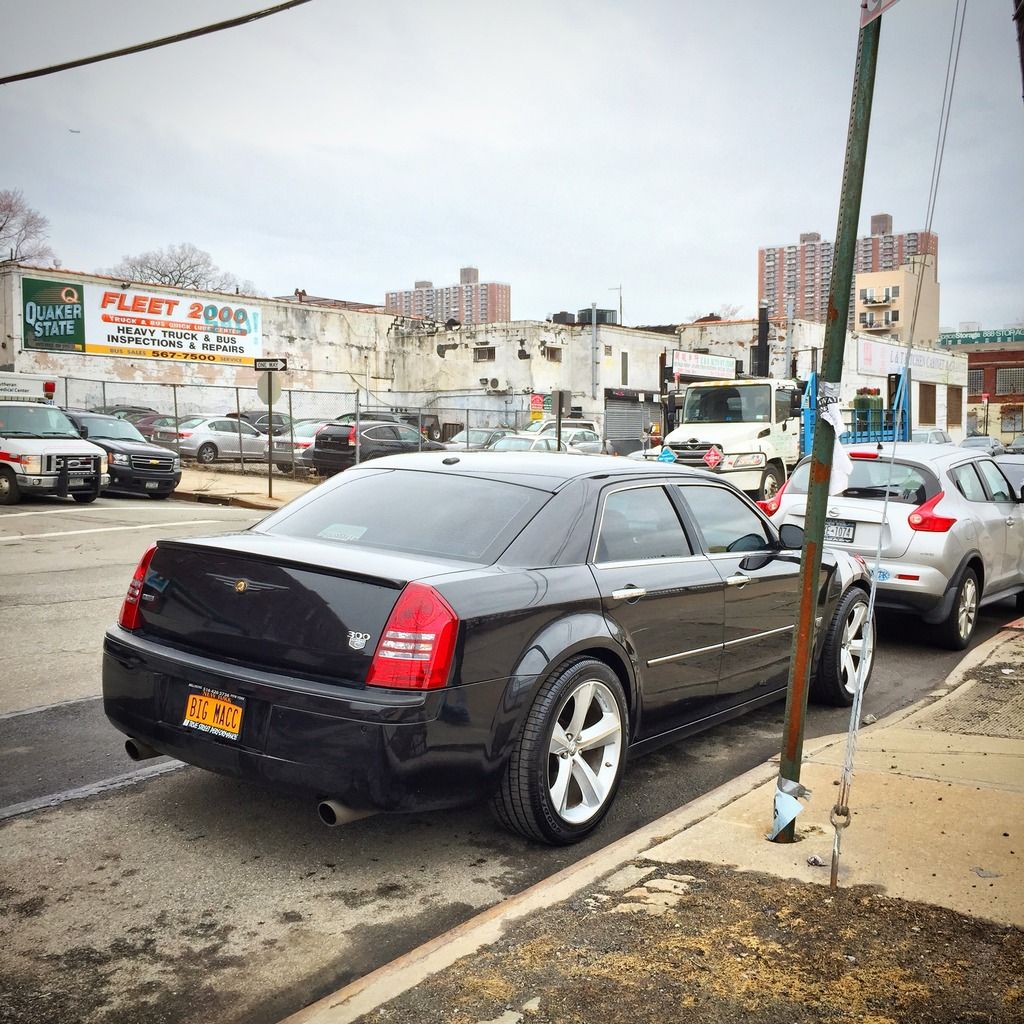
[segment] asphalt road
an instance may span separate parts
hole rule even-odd
[[[99,651],[103,628],[115,617],[132,571],[144,547],[156,537],[218,532],[245,527],[260,513],[188,503],[103,499],[90,507],[43,500],[0,511],[0,625],[9,643],[0,684],[0,1000],[3,1021],[41,1020],[271,1022],[776,754],[781,737],[781,703],[651,755],[629,766],[615,805],[599,833],[571,850],[533,846],[501,831],[482,807],[430,815],[371,816],[330,831],[320,826],[312,802],[276,794],[164,760],[135,765],[123,754],[120,736],[105,723],[99,701]],[[927,633],[905,621],[883,622],[874,677],[863,710],[881,717],[939,686],[961,656],[931,648]],[[847,711],[811,709],[807,737],[845,731]],[[1008,602],[982,612],[977,643],[1017,613]]]

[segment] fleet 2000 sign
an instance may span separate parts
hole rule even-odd
[[[24,348],[134,358],[251,365],[262,349],[260,307],[196,300],[194,296],[157,292],[142,284],[125,290],[75,282],[23,278]]]

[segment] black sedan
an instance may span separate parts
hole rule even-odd
[[[418,430],[404,424],[386,421],[361,420],[357,426],[355,422],[332,422],[317,432],[312,450],[311,460],[317,473],[322,476],[329,476],[356,465],[357,443],[359,448],[359,463],[391,455],[421,451],[437,451],[445,449],[442,444],[426,439]]]
[[[784,696],[797,606],[801,530],[786,526],[780,533],[745,495],[709,474],[670,466],[603,457],[442,452],[377,460],[336,477],[244,532],[200,539],[162,541],[145,552],[103,647],[104,709],[136,759],[163,753],[214,771],[317,795],[322,819],[334,824],[342,807],[423,812],[489,798],[500,822],[527,837],[555,844],[576,842],[594,829],[609,809],[628,756],[673,741]],[[874,623],[867,617],[868,579],[864,565],[841,552],[825,551],[812,694],[830,704],[850,703],[857,673],[870,676]]]
[[[133,424],[125,419],[96,413],[66,410],[66,414],[84,438],[104,449],[108,454],[109,476],[110,482],[105,491],[144,495],[157,499],[167,499],[181,481],[181,462],[176,454],[147,440]]]

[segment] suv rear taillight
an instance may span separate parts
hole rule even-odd
[[[756,501],[756,503],[763,512],[770,517],[774,515],[779,509],[782,497],[790,482],[788,478],[775,494],[769,499]]]
[[[139,562],[129,586],[118,617],[118,622],[121,627],[131,631],[140,628],[143,624],[140,604],[142,592],[149,565],[157,548],[157,544],[152,544],[146,549]]]
[[[935,496],[915,509],[908,517],[908,523],[913,530],[925,532],[934,532],[939,533],[946,532],[956,523],[957,519],[938,515],[933,511],[944,496],[944,492],[939,491]]]
[[[442,687],[447,683],[451,668],[458,628],[458,617],[439,593],[428,585],[412,582],[405,587],[392,610],[372,660],[366,680],[367,685],[406,689],[432,689]]]
[[[354,447],[356,444],[356,430],[355,426],[351,426],[349,432],[347,442],[350,447]]]

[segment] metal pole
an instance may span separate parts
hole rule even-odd
[[[356,444],[355,459],[355,464],[358,465],[360,461],[361,446],[360,441],[361,422],[360,415],[360,404],[359,393],[358,388],[355,397],[356,404],[355,415],[355,440]]]
[[[294,430],[293,401],[293,390],[289,388],[288,394],[289,437],[291,446],[291,469],[293,476],[296,472],[295,453]]]
[[[180,462],[180,449],[179,422],[177,392],[177,385],[171,384],[174,413],[175,427],[175,446]]]
[[[101,406],[106,410],[107,403],[106,394],[106,382],[101,380]]]
[[[273,371],[267,371],[268,424],[267,472],[268,476],[268,498],[273,498],[272,487],[273,453],[273,401],[274,397],[273,390]]]
[[[591,331],[592,353],[592,399],[596,401],[599,381],[600,361],[600,355],[598,349],[597,312],[597,303],[592,301],[591,312]]]
[[[860,30],[833,266],[818,395],[824,385],[840,382],[843,367],[846,328],[860,207],[881,22],[880,16]],[[793,640],[780,765],[780,779],[799,783],[821,559],[830,475],[835,437],[832,427],[819,424],[815,430],[810,468],[804,546],[800,575],[799,614]],[[790,843],[795,840],[795,827],[792,821],[779,834],[774,841]]]
[[[237,426],[241,469],[244,476],[245,470],[244,449],[241,425],[240,394],[239,389],[236,385],[235,390],[236,396],[236,420]]]

